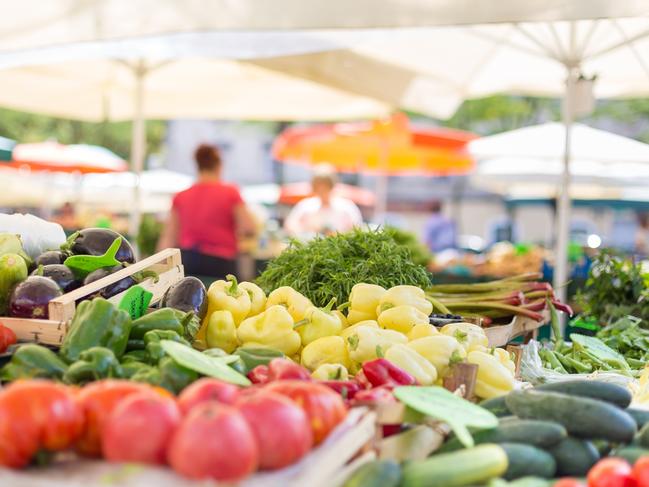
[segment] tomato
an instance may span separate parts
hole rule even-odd
[[[81,408],[85,421],[85,429],[76,446],[79,453],[90,456],[101,456],[101,437],[104,424],[121,399],[138,392],[149,392],[153,394],[157,394],[151,387],[145,384],[123,380],[109,380],[96,381],[88,384],[76,394],[77,401]]]
[[[210,400],[214,400],[226,404],[234,404],[241,390],[235,385],[211,378],[202,378],[185,388],[181,393],[178,399],[178,404],[183,414],[187,414],[190,410],[198,404]]]
[[[166,460],[166,448],[181,418],[180,411],[174,399],[149,392],[131,394],[120,400],[108,418],[104,426],[101,440],[104,457],[108,460],[118,462],[122,461],[155,464],[164,464]]]
[[[0,323],[0,353],[5,353],[9,346],[14,344],[17,342],[17,338],[13,330],[7,327]]]
[[[347,414],[347,410],[340,395],[323,385],[316,383],[298,380],[288,380],[270,383],[264,386],[264,390],[283,394],[296,402],[305,412],[309,420],[313,433],[315,446],[323,441],[336,426],[343,421]]]
[[[259,448],[259,466],[263,469],[277,469],[292,464],[305,455],[311,449],[313,442],[313,434],[306,413],[294,402],[287,397],[273,392],[261,391],[254,395],[243,397],[237,404],[238,408],[243,414],[255,435]]]
[[[632,475],[637,484],[638,487],[649,487],[649,457],[642,457],[637,460],[633,467],[632,471]]]
[[[174,470],[184,476],[195,479],[205,479],[209,478],[225,482],[235,482],[243,479],[255,471],[258,465],[259,457],[258,447],[253,432],[242,414],[232,406],[221,404],[215,401],[208,401],[195,406],[182,421],[172,438],[167,454],[169,462]]]
[[[588,487],[636,487],[635,480],[631,477],[632,469],[628,462],[620,458],[609,457],[601,460],[594,465],[589,472],[587,477],[588,483]]]
[[[586,485],[582,482],[577,479],[573,478],[567,478],[567,477],[559,480],[553,484],[553,487],[586,487]]]
[[[21,468],[26,466],[39,448],[39,428],[37,424],[31,420],[29,413],[24,407],[24,405],[16,401],[5,400],[3,393],[0,397],[0,465],[5,467],[16,468]]]

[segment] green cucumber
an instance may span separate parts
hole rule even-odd
[[[580,477],[585,476],[593,465],[600,459],[600,455],[595,447],[591,442],[578,439],[569,436],[553,447],[548,449],[549,453],[554,457],[557,465],[557,476],[573,476]]]
[[[551,446],[557,443],[567,436],[567,432],[563,426],[554,422],[535,420],[524,420],[513,417],[506,420],[501,419],[499,426],[493,429],[483,430],[473,433],[475,444],[494,443],[522,443],[534,446],[543,447]],[[457,438],[451,438],[440,448],[439,453],[453,451],[464,448]]]
[[[625,411],[635,420],[637,425],[638,429],[641,429],[645,424],[649,423],[649,410],[640,409],[632,408],[627,408]]]
[[[361,466],[353,472],[343,485],[343,487],[397,487],[401,479],[401,469],[398,463],[391,460],[375,460]]]
[[[508,416],[512,414],[506,404],[505,400],[506,396],[501,396],[486,400],[479,403],[479,406],[493,413],[495,416],[500,417]]]
[[[434,455],[423,461],[409,463],[404,466],[401,487],[461,487],[484,483],[505,473],[507,469],[508,462],[506,453],[499,445],[491,444],[484,444],[479,446],[455,452]]]
[[[534,388],[537,390],[557,392],[570,395],[595,399],[605,401],[615,405],[621,408],[627,408],[631,402],[632,398],[631,392],[626,388],[616,384],[593,380],[570,380],[540,385]]]
[[[639,458],[649,456],[649,449],[628,446],[626,447],[618,448],[611,452],[610,456],[623,458],[633,465]]]
[[[627,443],[632,440],[637,430],[636,423],[628,413],[608,403],[588,398],[577,397],[553,392],[544,392],[533,390],[515,391],[508,394],[506,401],[509,408],[519,417],[525,419],[538,419],[552,421],[562,424],[570,435],[588,439],[603,439],[618,443]]]
[[[644,448],[649,448],[649,424],[645,424],[640,430],[636,438],[637,438],[639,446],[643,447]]]
[[[545,478],[550,478],[554,477],[557,468],[555,460],[551,454],[543,450],[529,445],[518,443],[503,443],[499,445],[505,450],[508,458],[508,467],[503,477],[508,480],[514,480],[521,477],[530,476]]]

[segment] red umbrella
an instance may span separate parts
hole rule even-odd
[[[98,173],[115,172],[120,172],[128,170],[128,163],[106,148],[90,145],[65,145],[54,142],[43,142],[39,143],[19,144],[13,149],[12,161],[6,165],[17,168],[27,167],[33,170],[39,170],[61,172]]]

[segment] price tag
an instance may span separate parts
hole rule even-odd
[[[133,320],[134,320],[144,315],[151,301],[153,294],[140,286],[135,285],[128,290],[119,303],[119,308],[128,312]]]
[[[112,267],[121,264],[115,257],[120,247],[122,240],[121,236],[115,239],[104,255],[99,256],[85,255],[77,255],[69,257],[65,260],[64,264],[72,270],[75,274],[83,277],[98,269],[106,267]]]

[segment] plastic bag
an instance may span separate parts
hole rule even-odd
[[[47,250],[56,250],[66,241],[66,237],[62,227],[58,224],[47,221],[30,214],[21,214],[17,213],[12,215],[4,214],[0,214],[0,233],[16,234],[20,236],[24,250],[31,258],[35,258]]]

